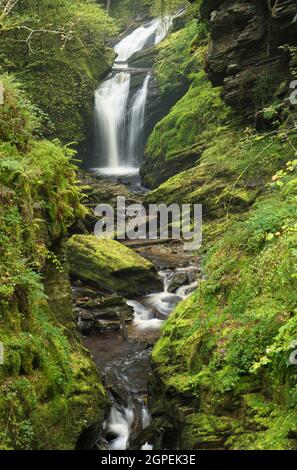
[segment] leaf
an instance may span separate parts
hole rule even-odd
[[[265,241],[270,241],[274,239],[274,234],[272,233],[268,233],[265,238],[267,240]]]

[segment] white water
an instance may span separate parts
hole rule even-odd
[[[141,447],[141,450],[151,450],[153,449],[153,445],[152,445],[147,442]]]
[[[146,74],[140,88],[131,97],[131,77],[134,70],[128,69],[128,60],[134,53],[158,44],[166,35],[171,22],[171,18],[160,19],[158,18],[138,28],[119,42],[114,49],[118,55],[114,64],[113,70],[110,76],[97,90],[95,94],[95,139],[96,173],[104,175],[126,175],[131,172],[131,168],[137,172],[141,162],[143,147],[143,132],[145,116],[145,109],[147,98],[150,75]]]
[[[139,330],[159,330],[164,322],[157,318],[155,318],[151,308],[147,308],[138,302],[133,300],[126,301],[129,306],[133,307],[134,311],[134,323]]]
[[[146,295],[140,301],[132,300],[128,300],[126,303],[134,309],[134,319],[133,324],[140,333],[138,334],[157,331],[160,330],[165,320],[180,301],[187,298],[198,286],[197,280],[189,283],[189,279],[185,280],[185,284],[177,288],[174,293],[168,292],[168,288],[169,282],[175,274],[181,273],[192,274],[196,271],[191,267],[186,268],[177,268],[176,271],[168,270],[163,270],[159,271],[159,275],[163,283],[164,291]],[[162,319],[158,318],[158,314],[161,314]]]
[[[126,388],[129,397],[128,405],[115,402],[105,425],[105,433],[107,433],[108,447],[111,450],[126,450],[129,446],[129,441],[133,427],[139,415],[141,422],[141,428],[145,429],[151,424],[151,417],[146,406],[144,398],[136,394],[133,400],[133,395],[135,388],[134,383],[129,374],[130,369],[134,370],[132,376],[135,379],[134,375],[140,362],[135,361],[137,354],[127,357],[118,368],[119,372],[121,386]],[[174,274],[187,273],[194,275],[195,271],[192,266],[184,268],[177,268],[173,271],[169,269],[159,271],[159,275],[163,282],[164,290],[161,292],[146,295],[136,300],[128,300],[127,304],[133,308],[134,312],[134,318],[133,325],[137,328],[137,338],[146,337],[151,332],[154,336],[159,331],[165,321],[157,318],[158,312],[166,318],[180,301],[187,297],[197,284],[197,282],[189,284],[188,283],[178,288],[175,293],[167,292],[168,283]],[[141,446],[141,450],[152,450],[153,446],[148,441]],[[138,359],[147,351],[143,351],[137,355]],[[109,367],[112,368],[115,366],[111,363]],[[108,434],[112,435],[111,441]],[[139,404],[141,407],[139,413]]]
[[[124,144],[125,134],[125,116],[130,85],[131,74],[120,72],[104,82],[96,92],[95,97],[96,122],[98,126],[101,149],[108,163],[108,167],[114,168],[119,166],[120,162],[120,155]]]
[[[142,428],[144,429],[148,427],[150,425],[151,421],[151,417],[146,407],[144,406],[142,410]]]
[[[153,20],[149,23],[138,28],[129,35],[124,38],[115,46],[114,50],[118,55],[116,59],[116,63],[122,62],[126,63],[131,56],[135,53],[142,50],[153,46],[159,43],[166,35],[168,30],[169,24],[169,18],[162,20],[158,18]]]
[[[117,176],[115,177],[122,176],[133,176],[138,175],[139,171],[139,169],[134,167],[124,166],[126,167],[118,166],[116,167],[110,167],[94,168],[90,169],[97,174],[99,176]]]
[[[145,107],[147,99],[148,91],[148,86],[150,78],[150,75],[148,74],[145,79],[142,88],[136,92],[131,103],[129,123],[128,130],[129,128],[128,141],[128,163],[131,165],[139,163],[139,156],[141,151],[141,147],[143,134],[144,123]]]
[[[177,295],[182,297],[183,298],[187,298],[192,292],[198,288],[198,283],[199,282],[195,281],[190,284],[179,287],[176,292]]]
[[[127,450],[128,441],[132,424],[133,424],[134,414],[132,409],[127,408],[120,410],[115,403],[112,407],[106,426],[107,431],[117,436],[109,443],[109,450]]]

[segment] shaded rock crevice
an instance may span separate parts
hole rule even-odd
[[[206,58],[205,69],[213,86],[223,86],[222,95],[225,102],[244,115],[250,117],[259,109],[269,102],[274,95],[283,96],[287,93],[288,87],[290,58],[280,46],[294,44],[297,32],[296,13],[296,4],[293,0],[271,1],[226,0],[222,2],[215,1],[209,2],[203,1],[201,8],[202,18],[209,23],[211,38]]]

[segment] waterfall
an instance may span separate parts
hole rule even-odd
[[[109,450],[125,450],[127,447],[129,437],[134,416],[132,409],[128,408],[124,408],[122,411],[115,403],[111,410],[109,418],[107,422],[107,428],[108,432],[114,434],[115,438],[111,442],[109,446]]]
[[[130,111],[129,125],[128,144],[128,163],[132,166],[139,164],[138,159],[141,151],[141,147],[142,141],[144,124],[145,108],[147,98],[150,75],[148,74],[144,81],[142,88],[137,92],[135,94],[132,100]]]
[[[117,55],[111,74],[95,92],[95,148],[96,170],[99,174],[112,175],[124,175],[130,172],[134,173],[138,171],[141,161],[143,149],[143,131],[145,119],[145,109],[147,98],[150,75],[144,73],[144,79],[139,89],[132,95],[130,86],[133,69],[128,67],[128,60],[134,53],[156,45],[165,37],[170,25],[170,19],[163,19],[157,18],[138,28],[119,42],[114,49]]]
[[[130,74],[121,72],[116,74],[111,78],[104,82],[95,94],[95,100],[96,120],[99,131],[99,135],[97,134],[100,139],[102,152],[108,167],[118,167],[120,164],[120,160],[125,144],[125,117],[130,84]]]
[[[118,55],[116,61],[118,63],[126,63],[129,58],[135,53],[137,52],[153,46],[160,42],[166,35],[168,28],[168,19],[160,20],[162,19],[158,18],[153,20],[149,23],[136,29],[136,30],[122,40],[115,46],[114,50]]]

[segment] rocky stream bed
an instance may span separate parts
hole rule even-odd
[[[93,249],[98,250],[97,246],[101,242],[88,235],[74,235],[68,244],[68,253],[73,281],[72,288],[76,322],[81,334],[84,345],[90,352],[98,369],[103,377],[103,382],[110,398],[110,408],[102,429],[94,443],[94,448],[103,449],[121,450],[129,448],[149,449],[153,446],[151,436],[152,432],[150,428],[151,420],[148,404],[149,398],[148,387],[151,375],[150,356],[153,345],[159,337],[162,326],[176,305],[190,294],[197,286],[197,277],[198,271],[197,260],[191,255],[183,251],[181,242],[169,240],[157,241],[144,240],[134,241],[126,240],[121,244],[122,256],[130,256],[132,262],[128,266],[112,267],[104,260],[107,255],[106,244],[119,242],[102,241],[102,256],[97,261]],[[119,190],[117,184],[89,177],[88,181],[94,189],[89,192],[89,204],[93,205],[98,186],[108,185],[110,192]],[[130,198],[135,196],[132,190]],[[95,239],[96,249],[92,244]],[[85,267],[88,262],[87,273]]]

